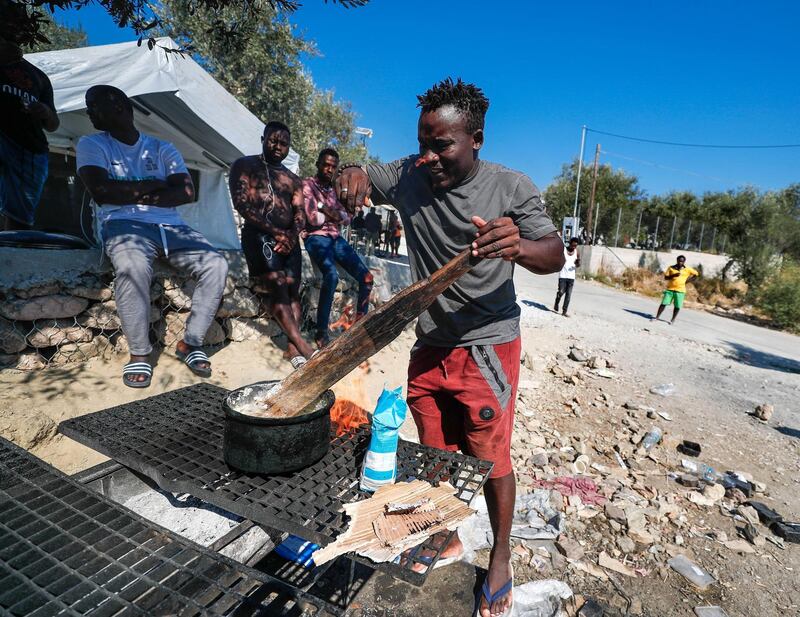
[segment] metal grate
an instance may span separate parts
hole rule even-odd
[[[11,443],[0,438],[0,614],[33,616],[72,615],[110,616],[115,615],[328,615],[324,603],[271,577],[231,561],[159,527],[62,474]]]
[[[368,444],[369,432],[365,426],[333,439],[328,454],[316,464],[293,474],[265,476],[240,472],[229,468],[224,461],[222,451],[224,419],[221,404],[227,390],[203,383],[62,422],[59,427],[60,432],[148,476],[164,490],[187,493],[261,524],[294,534],[323,545],[330,542],[348,527],[341,505],[369,496],[358,490],[360,464]],[[492,467],[491,463],[456,453],[450,453],[401,440],[398,450],[398,482],[419,478],[435,483],[444,479],[455,486],[458,497],[468,503],[484,484]],[[422,549],[430,551],[424,563],[418,557],[419,551],[401,564],[389,564],[381,568],[414,584],[421,584],[445,545],[441,538],[429,541]],[[425,570],[421,573],[413,572],[413,567]]]

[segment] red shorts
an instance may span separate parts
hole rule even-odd
[[[510,446],[513,427],[515,402],[519,377],[521,342],[519,337],[513,341],[496,345],[448,348],[417,346],[412,350],[408,376],[408,402],[423,444],[449,451],[460,450],[468,455],[494,462],[491,478],[499,478],[512,473]]]

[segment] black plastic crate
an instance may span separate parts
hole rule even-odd
[[[0,439],[0,610],[0,614],[33,616],[68,615],[110,616],[115,615],[329,615],[325,603],[267,575],[227,559],[154,524],[57,471],[6,440]]]
[[[202,383],[65,421],[59,425],[60,432],[149,477],[163,489],[178,493],[184,492],[263,525],[293,534],[325,546],[348,527],[342,505],[368,497],[358,489],[360,465],[368,444],[369,430],[363,427],[332,438],[330,450],[322,460],[305,469],[291,474],[266,476],[236,471],[224,462],[222,450],[224,419],[221,403],[228,391],[213,385]],[[447,480],[456,488],[458,497],[468,503],[484,484],[492,467],[492,463],[457,453],[451,453],[401,440],[398,449],[398,481],[424,479],[434,483]],[[445,545],[439,538],[429,541],[401,564],[385,564],[380,568],[415,584],[421,584]],[[417,557],[423,549],[434,553],[433,560],[424,563]],[[411,570],[415,566],[425,570],[422,574]]]

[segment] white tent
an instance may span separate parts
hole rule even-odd
[[[198,203],[180,207],[181,214],[188,224],[202,232],[215,247],[238,250],[240,245],[227,183],[227,170],[234,160],[244,155],[259,153],[264,124],[241,104],[191,58],[157,48],[151,50],[133,42],[30,54],[24,57],[48,75],[53,85],[55,104],[61,123],[58,131],[47,135],[51,151],[73,154],[80,136],[96,132],[85,113],[84,94],[90,86],[98,84],[113,85],[126,93],[134,102],[136,126],[142,131],[173,143],[183,155],[189,168],[199,170]],[[299,155],[292,150],[284,163],[296,173],[299,165]],[[177,50],[177,44],[169,38],[159,38],[158,45]]]

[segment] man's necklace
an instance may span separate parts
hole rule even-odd
[[[269,216],[275,207],[274,190],[271,183],[271,177],[268,164],[265,159],[263,153],[259,157],[264,169],[266,174],[268,193],[268,198],[269,206],[265,212],[265,216]]]

